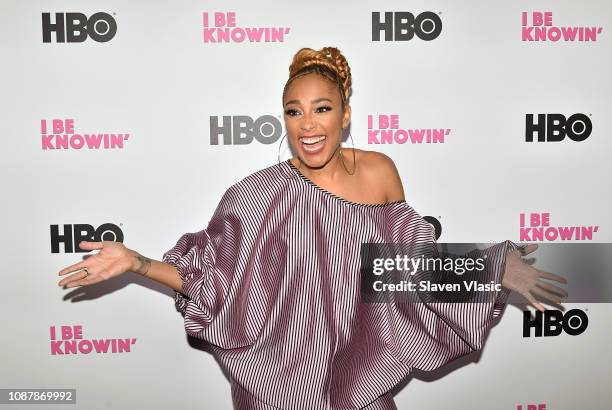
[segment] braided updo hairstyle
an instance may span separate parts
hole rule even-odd
[[[289,78],[283,90],[283,104],[287,87],[294,79],[300,76],[311,73],[317,73],[324,76],[337,85],[342,101],[343,109],[347,103],[352,91],[351,88],[352,82],[350,68],[347,61],[338,48],[332,47],[325,47],[319,50],[315,50],[310,48],[302,48],[294,55],[293,60],[289,68]]]

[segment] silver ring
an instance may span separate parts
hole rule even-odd
[[[83,268],[86,273],[85,277],[86,277],[90,274],[89,273],[87,268]]]

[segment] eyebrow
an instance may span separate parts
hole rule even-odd
[[[328,101],[332,103],[334,102],[328,98],[322,97],[323,98],[319,98],[311,100],[311,103],[317,103],[323,101]],[[289,104],[296,103],[300,103],[300,100],[296,99],[292,100],[291,100],[286,103],[285,102],[285,106]]]

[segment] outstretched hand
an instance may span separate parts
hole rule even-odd
[[[79,248],[87,250],[101,250],[97,253],[80,262],[67,267],[58,272],[59,277],[71,272],[73,274],[62,279],[58,284],[60,286],[72,287],[92,284],[106,280],[124,273],[133,269],[135,252],[125,247],[122,243],[111,241],[92,242],[88,241],[83,241],[79,243]]]
[[[523,254],[518,250],[509,252],[506,258],[506,267],[502,283],[502,286],[517,292],[524,296],[534,307],[544,313],[545,308],[542,304],[538,303],[534,296],[536,295],[558,304],[564,298],[568,296],[567,292],[561,288],[541,280],[542,278],[553,280],[566,284],[567,280],[564,277],[537,269],[525,263],[521,257],[533,252],[538,248],[538,244],[530,244],[525,249]]]

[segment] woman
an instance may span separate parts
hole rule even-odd
[[[347,61],[337,48],[327,47],[320,50],[301,49],[294,57],[283,96],[287,137],[297,156],[253,173],[230,187],[225,193],[206,229],[182,235],[175,246],[164,254],[161,261],[152,260],[115,242],[80,242],[80,248],[100,252],[60,271],[59,275],[73,273],[58,283],[67,287],[90,285],[132,270],[175,289],[175,306],[184,316],[186,333],[208,341],[231,377],[233,405],[240,409],[348,409],[396,409],[390,390],[413,369],[431,370],[481,348],[493,320],[501,314],[511,289],[523,295],[540,311],[545,308],[533,298],[531,292],[558,303],[564,290],[536,279],[541,277],[565,283],[565,278],[530,267],[519,257],[534,251],[537,245],[519,247],[507,241],[474,254],[488,257],[487,279],[504,284],[492,302],[468,308],[455,304],[360,303],[360,244],[365,243],[435,243],[434,229],[405,201],[402,184],[394,163],[384,154],[340,147],[341,138],[351,119],[350,97],[351,75]]]

